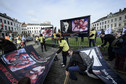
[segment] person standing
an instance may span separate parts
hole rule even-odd
[[[56,34],[57,39],[60,47],[59,48],[59,49],[56,53],[56,58],[58,54],[62,51],[63,63],[61,63],[63,68],[64,67],[66,66],[67,57],[69,48],[67,41],[63,38],[60,36],[62,35]]]
[[[118,41],[120,43],[117,43],[118,47],[119,48],[115,48],[114,47],[113,52],[115,52],[115,66],[114,67],[115,69],[123,71],[124,70],[124,66],[126,58],[126,32],[124,35],[120,36],[117,35],[117,39],[121,39]]]
[[[103,44],[98,46],[99,47],[104,47],[107,43],[108,42],[109,43],[108,50],[108,59],[106,60],[111,61],[115,58],[115,54],[112,50],[114,49],[111,47],[112,42],[115,40],[115,36],[111,35],[113,34],[109,34],[105,35],[103,32],[101,35],[101,36],[104,40]]]
[[[96,33],[95,28],[92,28],[91,32],[90,30],[89,41],[89,47],[91,47],[91,44],[92,42],[94,47],[95,45],[95,37]]]
[[[21,43],[22,39],[20,35],[19,34],[16,38],[17,42],[17,49],[21,48]]]
[[[43,51],[43,46],[46,52],[47,51],[46,48],[45,42],[45,38],[41,33],[39,38],[41,46],[42,53]]]
[[[56,37],[56,33],[55,30],[53,34],[54,46],[56,46],[57,41]]]

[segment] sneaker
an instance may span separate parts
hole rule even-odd
[[[63,63],[60,64],[63,65]]]
[[[63,67],[65,67],[64,63],[62,66]]]

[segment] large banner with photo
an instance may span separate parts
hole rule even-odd
[[[18,50],[16,50],[10,53],[2,55],[1,59],[0,60],[0,75],[2,79],[7,84],[17,84],[19,80],[20,80],[24,77],[29,77],[31,80],[31,84],[34,84],[43,83],[46,76],[50,68],[55,56],[54,54],[45,58],[43,58],[37,54],[37,53],[32,46],[29,46]]]
[[[40,33],[41,31],[41,35],[42,33],[44,37],[51,37],[53,33],[53,27],[44,27],[46,28],[41,28]]]
[[[85,53],[92,59],[93,57],[94,61],[92,66],[92,70],[94,74],[106,84],[126,84],[126,83],[115,71],[110,68],[104,59],[98,47],[92,47],[90,48],[80,49],[76,51],[80,51],[81,53]]]
[[[79,17],[68,19],[60,20],[61,30],[62,34],[65,36],[76,35],[80,35],[80,34],[86,37],[89,35],[90,25],[90,16],[82,16],[84,17]]]

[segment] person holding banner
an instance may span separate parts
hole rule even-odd
[[[88,68],[87,67],[86,62],[84,65],[84,63],[80,55],[79,56],[79,51],[77,52],[72,51],[74,50],[69,50],[68,52],[70,56],[70,61],[67,67],[66,68],[66,75],[67,77],[69,73],[69,77],[73,80],[77,80],[77,78],[74,72],[80,72],[78,73],[83,75],[85,70]]]
[[[89,47],[91,47],[91,44],[92,42],[94,47],[95,45],[95,37],[96,33],[95,28],[92,28],[91,32],[90,30],[89,41]]]
[[[103,32],[101,35],[101,36],[104,40],[103,44],[102,45],[98,45],[98,47],[104,47],[107,43],[108,42],[109,42],[108,51],[108,57],[107,61],[112,61],[115,57],[115,55],[113,51],[112,52],[113,48],[111,46],[112,42],[115,40],[115,36],[111,35],[113,34],[109,34],[105,35]]]
[[[63,63],[61,63],[63,68],[64,67],[66,66],[67,57],[69,48],[68,44],[66,40],[63,39],[65,38],[62,38],[60,34],[56,34],[57,39],[59,44],[59,49],[56,53],[56,57],[57,59],[57,55],[62,51]]]
[[[46,48],[45,42],[45,38],[41,33],[39,38],[41,45],[41,49],[43,53],[43,45],[45,49],[45,51],[47,51]]]

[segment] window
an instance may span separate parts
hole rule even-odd
[[[105,28],[106,30],[106,26],[105,24]]]
[[[111,29],[113,26],[113,24],[111,24]]]
[[[114,26],[116,27],[117,26],[116,22]]]
[[[2,21],[2,19],[0,19],[0,24]]]
[[[126,20],[126,16],[125,14],[125,18]]]
[[[111,19],[111,22],[113,22],[113,19]]]
[[[6,24],[6,20],[4,20],[4,24]]]
[[[10,27],[7,28],[10,30]]]
[[[119,20],[123,19],[121,18],[123,17],[119,17]]]
[[[108,27],[109,29],[109,24]]]
[[[115,18],[115,21],[117,21],[117,18]]]
[[[119,23],[119,28],[121,25],[121,23]]]
[[[126,23],[124,23],[124,26],[126,26]]]
[[[106,25],[106,20],[105,23]]]
[[[104,23],[105,22],[102,22],[102,26]]]
[[[8,23],[9,25],[9,20]]]
[[[12,21],[11,24],[12,25],[13,25]]]
[[[108,22],[109,24],[109,19]]]
[[[97,25],[98,27],[98,22]]]
[[[12,32],[13,31],[13,27],[11,27]]]
[[[5,26],[5,30],[7,30],[7,26]]]

